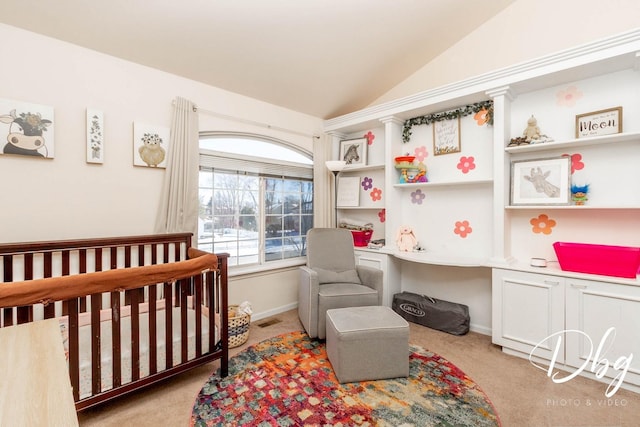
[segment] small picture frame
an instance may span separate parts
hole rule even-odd
[[[134,122],[133,161],[134,166],[139,166],[153,168],[166,168],[168,148],[169,144],[170,129],[164,127],[145,124]]]
[[[620,133],[622,132],[622,106],[582,114],[576,116],[576,122],[575,131],[576,139]]]
[[[571,160],[569,156],[516,161],[511,161],[511,199],[510,204],[514,206],[523,205],[570,205],[570,176]]]
[[[359,138],[340,141],[340,159],[345,161],[346,165],[359,166],[363,166],[367,164],[367,145],[368,141],[367,138]]]
[[[103,112],[99,110],[87,108],[86,113],[86,163],[103,164],[104,162],[104,117]]]
[[[455,119],[438,121],[433,122],[433,135],[434,155],[441,155],[461,152],[460,120],[460,116]]]
[[[336,207],[359,207],[360,181],[359,177],[350,177],[341,177],[338,179],[336,203]]]

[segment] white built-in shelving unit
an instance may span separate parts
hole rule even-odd
[[[508,351],[526,357],[546,333],[573,326],[596,336],[605,325],[618,327],[614,359],[621,354],[640,353],[640,339],[631,325],[640,325],[640,281],[632,278],[617,278],[562,271],[558,266],[552,244],[557,241],[640,246],[640,190],[640,66],[640,29],[585,45],[355,112],[325,121],[325,131],[333,136],[334,147],[344,139],[361,137],[369,131],[375,134],[370,166],[344,170],[346,174],[371,173],[382,190],[386,221],[381,228],[387,245],[379,251],[358,249],[358,255],[376,259],[391,271],[392,285],[408,290],[463,303],[470,306],[472,330],[492,334],[494,342]],[[590,185],[587,205],[540,205],[512,206],[510,202],[512,162],[574,155],[582,165],[570,177],[576,185]],[[493,127],[480,128],[469,117],[461,119],[461,153],[433,156],[430,125],[413,127],[409,144],[402,141],[403,122],[411,118],[488,100],[493,100]],[[575,138],[576,115],[622,106],[623,132],[586,138]],[[428,179],[426,183],[400,184],[393,158],[411,153],[417,148],[430,152],[424,159]],[[539,127],[553,141],[508,147],[511,138],[520,137],[532,113],[538,120]],[[399,252],[395,246],[396,230],[405,223],[413,227],[423,251]],[[557,363],[572,367],[585,361],[580,352],[585,342],[569,336]],[[458,156],[473,156],[477,168],[463,175],[454,168]],[[467,220],[474,229],[464,237],[454,235],[453,222]],[[578,102],[574,104],[559,102],[560,92],[577,87]],[[375,222],[377,214],[364,202],[361,209],[343,212],[358,212],[364,221]],[[631,388],[640,384],[640,359],[631,366]],[[533,232],[532,221],[541,218],[549,219],[547,233]],[[533,257],[547,259],[548,268],[532,267],[528,264]],[[627,324],[611,313],[625,313]],[[535,356],[549,359],[551,352]],[[608,324],[591,321],[594,316]]]

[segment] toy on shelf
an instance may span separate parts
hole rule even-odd
[[[546,135],[542,134],[537,122],[537,119],[532,115],[527,122],[527,126],[523,132],[523,135],[520,137],[512,138],[509,142],[508,147],[549,142],[554,140]]]
[[[588,199],[587,194],[589,190],[589,186],[588,184],[580,186],[574,184],[571,187],[572,202],[573,201],[575,205],[580,206],[584,205]]]
[[[399,183],[410,183],[427,182],[426,171],[426,166],[421,162],[417,164],[414,164],[415,156],[406,155],[404,156],[395,157],[395,168],[400,170],[400,174]]]
[[[406,225],[404,225],[399,228],[397,232],[396,243],[399,250],[405,252],[412,252],[417,246],[417,240],[411,227]]]

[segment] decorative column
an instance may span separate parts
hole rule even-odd
[[[394,186],[398,181],[393,159],[397,156],[402,154],[402,131],[404,120],[394,116],[390,116],[379,119],[385,126],[385,193],[384,197],[385,203],[385,245],[391,249],[395,249],[395,233],[401,224],[402,218],[402,205],[399,191],[394,191]]]
[[[488,96],[492,98],[494,111],[493,124],[494,131],[493,160],[494,169],[493,180],[493,247],[491,261],[497,263],[509,263],[511,259],[510,216],[506,214],[505,207],[509,202],[510,178],[510,160],[505,151],[511,128],[510,121],[510,109],[513,96],[508,85],[485,92]]]

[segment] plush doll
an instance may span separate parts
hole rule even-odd
[[[532,115],[527,122],[527,128],[524,130],[523,135],[528,143],[529,142],[540,139],[541,135],[540,129],[537,125],[537,119]]]
[[[398,230],[396,239],[396,243],[400,251],[411,252],[417,245],[417,240],[411,227],[407,226],[401,226]]]

